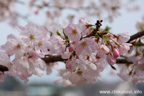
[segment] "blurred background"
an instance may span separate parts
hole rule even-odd
[[[51,3],[61,5],[60,8],[51,9],[51,7],[42,8],[38,7],[28,6],[27,8],[27,2],[30,2],[30,0],[17,0],[17,2],[13,7],[15,10],[15,12],[18,17],[17,19],[12,18],[14,23],[10,23],[9,19],[5,20],[1,20],[0,25],[0,45],[4,44],[6,42],[8,33],[9,34],[15,34],[16,36],[20,36],[17,30],[17,26],[19,25],[24,26],[29,23],[33,23],[37,25],[47,27],[51,24],[61,24],[65,25],[68,23],[78,23],[79,18],[84,17],[88,18],[88,19],[91,24],[95,24],[96,20],[101,19],[105,21],[102,24],[102,28],[105,28],[107,26],[111,27],[111,32],[115,33],[116,34],[120,33],[129,32],[129,36],[137,32],[136,26],[137,22],[141,20],[143,15],[144,15],[144,5],[143,7],[144,1],[142,0],[120,0],[126,3],[128,5],[120,5],[120,7],[119,12],[116,17],[108,18],[107,17],[109,14],[102,10],[106,10],[105,8],[101,8],[101,15],[96,15],[99,13],[97,13],[100,9],[94,9],[97,3],[99,4],[100,6],[100,0],[84,0],[86,4],[89,3],[92,8],[91,8],[95,14],[87,14],[86,10],[91,11],[89,10],[89,6],[82,10],[78,11],[76,10],[86,6],[88,5],[82,6],[82,4],[79,8],[79,3],[74,3],[78,1],[78,0],[70,0],[73,2],[66,2],[66,0],[55,0]],[[116,90],[140,90],[144,92],[144,84],[139,84],[135,86],[132,85],[127,82],[125,82],[115,75],[114,76],[115,72],[112,72],[110,67],[109,66],[106,70],[101,73],[102,77],[102,81],[97,81],[97,83],[95,84],[91,84],[83,86],[75,87],[64,87],[61,85],[55,85],[53,84],[54,80],[61,78],[56,76],[57,72],[58,71],[54,70],[53,71],[51,75],[45,75],[41,77],[34,76],[30,77],[28,83],[25,83],[17,77],[13,77],[5,76],[5,81],[1,83],[0,84],[0,96],[144,96],[144,93],[141,94],[100,94],[100,92],[98,91],[105,90],[111,90],[109,91]],[[34,0],[36,5],[41,5],[41,2],[50,2],[52,0]],[[69,7],[70,3],[72,3],[72,5],[78,5],[76,6]],[[90,2],[95,2],[96,4],[94,5]],[[63,68],[64,64],[61,63],[60,64]],[[53,13],[55,12],[59,12],[60,13],[55,14]],[[65,10],[62,6],[66,7],[66,9]],[[111,0],[106,1],[110,3]],[[136,9],[131,9],[134,7]],[[83,0],[80,0],[81,3]],[[60,3],[63,2],[63,4]],[[0,6],[2,6],[1,3]],[[126,6],[131,6],[129,7]]]

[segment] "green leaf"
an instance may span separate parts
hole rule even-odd
[[[107,26],[106,27],[104,30],[108,32],[109,32],[111,28]]]
[[[113,70],[117,70],[114,66],[110,65]]]
[[[64,29],[63,28],[63,32],[65,39],[68,39],[68,36],[64,33]]]
[[[93,27],[91,27],[92,32],[95,28]]]
[[[144,43],[136,43],[135,46],[144,46]]]
[[[62,36],[60,32],[58,31],[57,30],[57,35],[61,37],[62,39]]]
[[[95,38],[100,38],[100,36],[95,36]]]
[[[140,30],[143,31],[144,30],[144,26],[139,26]]]

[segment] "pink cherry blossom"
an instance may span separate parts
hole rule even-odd
[[[8,35],[7,40],[8,40],[5,45],[2,45],[1,48],[7,52],[7,54],[11,56],[11,55],[15,54],[15,58],[17,58],[21,57],[24,53],[26,45],[20,38],[18,38],[15,36],[11,34],[12,35]]]
[[[88,54],[88,55],[95,51],[96,48],[94,40],[91,38],[84,38],[86,39],[81,40],[76,47],[76,54],[79,55],[82,53],[84,54]]]
[[[25,27],[23,27],[19,26],[19,30],[22,37],[23,41],[29,45],[30,46],[35,46],[33,45],[37,42],[39,42],[39,40],[43,39],[46,35],[46,31],[42,28],[32,24],[29,24]]]
[[[75,41],[76,41],[76,42],[80,40],[81,36],[81,33],[78,29],[79,26],[75,24],[69,24],[65,29],[64,31],[67,36],[68,36],[70,40]]]
[[[123,43],[123,42],[127,42],[130,38],[130,36],[128,36],[125,32],[124,34],[120,34],[118,37],[118,42]]]
[[[105,45],[103,44],[99,46],[97,50],[98,50],[96,57],[98,58],[101,57],[105,57],[103,56],[110,52],[110,49]]]
[[[133,46],[129,43],[122,43],[119,49],[120,54],[122,54],[127,53],[127,52],[130,48],[130,46]]]

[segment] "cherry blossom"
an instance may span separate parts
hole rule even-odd
[[[118,72],[118,76],[119,76],[124,80],[130,82],[134,85],[138,84],[136,83],[144,82],[144,80],[143,76],[144,78],[143,74],[144,70],[143,69],[143,64],[131,64],[129,65],[125,65],[121,66],[121,69],[119,73]]]
[[[60,27],[62,26],[57,25],[55,30],[51,29],[52,28],[48,26],[45,31],[45,29],[33,24],[29,24],[23,27],[21,26],[18,27],[18,31],[20,32],[20,37],[17,37],[11,34],[7,36],[7,42],[0,47],[0,58],[1,66],[8,68],[4,72],[0,72],[0,81],[2,81],[5,75],[13,76],[17,76],[25,82],[27,82],[32,75],[43,76],[45,70],[47,71],[47,75],[51,74],[53,68],[54,69],[58,70],[58,74],[61,78],[54,82],[57,84],[61,83],[65,86],[75,86],[84,85],[90,83],[96,83],[97,79],[101,80],[101,75],[100,73],[106,70],[106,66],[110,66],[116,70],[114,66],[112,66],[116,64],[119,57],[126,58],[127,62],[131,62],[135,64],[129,65],[123,65],[120,68],[120,73],[118,73],[118,76],[127,81],[129,81],[135,84],[143,81],[142,75],[143,71],[143,67],[142,66],[144,61],[143,56],[143,52],[144,48],[143,45],[144,43],[142,38],[131,41],[131,43],[127,43],[130,38],[126,33],[116,35],[112,33],[105,29],[100,29],[101,22],[97,21],[96,25],[89,24],[85,18],[80,19],[78,24],[69,24],[65,27]],[[56,61],[61,61],[65,63],[65,65],[62,69],[58,67],[59,63]]]
[[[64,30],[65,34],[69,37],[69,39],[76,42],[80,40],[81,36],[81,31],[77,28],[79,28],[79,26],[74,24],[70,24],[65,28],[65,32]]]
[[[76,47],[76,54],[79,55],[82,53],[85,54],[89,55],[90,54],[94,52],[96,48],[95,45],[94,39],[88,38],[81,40]]]
[[[36,26],[32,24],[29,24],[24,28],[20,26],[19,28],[20,30],[20,35],[21,35],[24,42],[27,43],[25,42],[29,43],[29,46],[34,46],[34,44],[44,38],[45,38],[46,34],[46,31],[40,27]]]

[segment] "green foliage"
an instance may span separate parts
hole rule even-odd
[[[63,28],[63,32],[65,39],[69,40],[68,39],[68,36],[64,33],[64,29]]]
[[[104,31],[109,32],[111,28],[107,26],[106,27],[104,30]]]
[[[144,46],[144,43],[136,43],[135,46]]]
[[[60,32],[58,31],[57,30],[57,35],[61,37],[62,39],[62,36]]]
[[[140,30],[143,31],[144,30],[144,26],[139,26]]]

